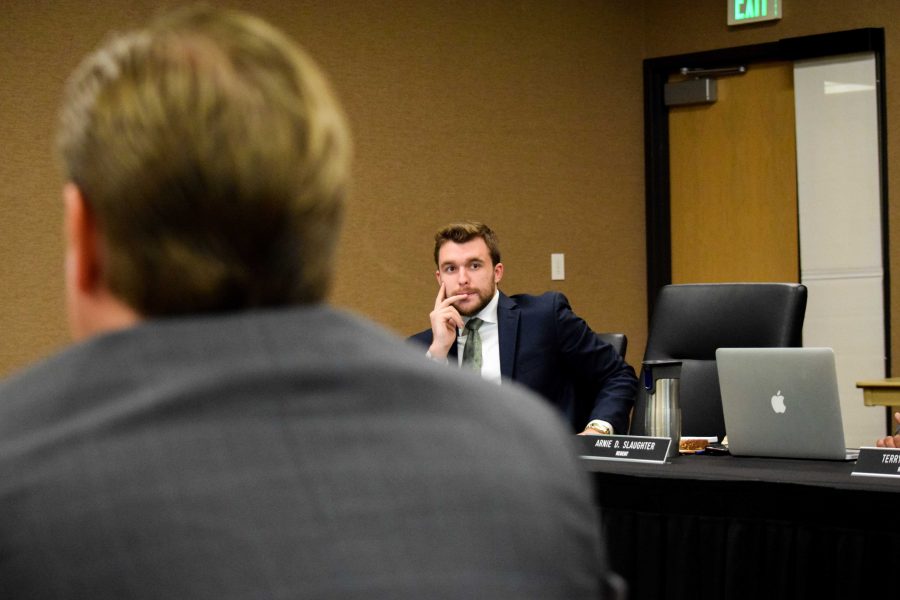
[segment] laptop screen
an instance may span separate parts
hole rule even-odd
[[[833,349],[828,348],[719,348],[716,354],[724,417],[730,453],[737,456],[760,456],[844,460],[848,458],[845,446]]]

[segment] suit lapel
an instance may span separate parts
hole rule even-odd
[[[518,307],[514,301],[501,292],[498,303],[498,327],[501,376],[512,379],[514,377],[515,351],[517,344],[518,325],[520,314]]]

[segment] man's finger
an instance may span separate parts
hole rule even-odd
[[[456,327],[461,328],[465,326],[461,316],[455,308],[451,306],[446,307],[443,307],[435,311],[436,316],[445,323],[454,325]]]
[[[455,303],[461,300],[466,298],[469,294],[460,294],[448,297],[447,297],[441,302],[439,307],[442,308],[450,307]]]
[[[446,298],[446,291],[445,284],[442,282],[439,288],[435,303],[435,309],[440,308],[443,302]]]

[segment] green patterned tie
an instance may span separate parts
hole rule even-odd
[[[463,353],[462,366],[470,369],[477,373],[481,374],[482,364],[482,347],[481,338],[478,329],[485,323],[479,318],[472,318],[466,323],[465,328],[467,335]]]

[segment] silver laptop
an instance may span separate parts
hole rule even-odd
[[[831,348],[721,348],[716,351],[717,365],[729,451],[732,455],[841,460],[853,460],[859,452],[849,452],[845,447],[834,355]]]

